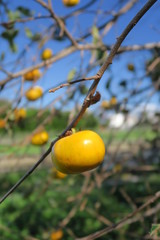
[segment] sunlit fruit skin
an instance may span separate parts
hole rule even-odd
[[[35,86],[31,88],[27,91],[26,91],[25,95],[28,100],[30,101],[34,101],[40,98],[43,94],[43,89],[42,88],[38,86]]]
[[[41,76],[41,73],[39,69],[35,69],[31,71],[26,73],[24,76],[24,79],[27,81],[34,81],[38,80]]]
[[[62,239],[63,235],[63,231],[60,229],[56,231],[51,233],[50,239],[53,240],[58,240]]]
[[[41,58],[42,60],[46,60],[51,58],[53,54],[51,49],[48,48],[46,49],[42,52]]]
[[[31,139],[31,143],[34,145],[43,145],[48,142],[49,136],[47,132],[46,131],[42,131],[42,132],[34,134]]]
[[[70,174],[74,174],[84,172],[93,169],[102,163],[103,160],[105,155],[105,146],[103,141],[100,136],[96,133],[92,131],[88,130],[84,130],[84,131],[77,132],[69,136],[63,138],[57,141],[53,147],[52,150],[51,157],[52,155],[52,160],[57,170],[63,173]]]
[[[1,129],[5,128],[6,124],[6,121],[4,119],[0,119],[0,129]]]
[[[76,5],[81,1],[79,0],[63,0],[63,4],[68,7],[71,7]]]
[[[26,116],[26,110],[23,108],[19,108],[21,109],[16,109],[14,110],[15,120],[18,121],[25,118]]]

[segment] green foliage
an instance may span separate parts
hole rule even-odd
[[[16,29],[12,28],[12,29],[7,30],[3,32],[2,31],[1,37],[7,40],[9,44],[10,48],[13,52],[16,52],[17,50],[17,46],[14,41],[15,37],[18,35],[19,31],[20,30]]]
[[[69,72],[67,77],[67,81],[70,82],[74,79],[75,76],[77,71],[75,70],[77,69],[71,69],[73,70],[69,70],[71,71]]]
[[[32,32],[31,31],[27,26],[25,29],[25,33],[28,38],[32,38],[33,36]]]
[[[103,50],[100,49],[94,50],[92,52],[93,57],[94,55],[97,61],[101,60],[101,61],[105,60],[107,56],[107,52]],[[93,26],[92,29],[93,44],[95,44],[95,45],[99,43],[102,43],[102,40],[100,35],[99,32],[98,28],[95,26]]]
[[[0,234],[2,240],[8,239],[13,240],[20,239],[24,239],[30,236],[40,239],[49,239],[50,234],[54,229],[58,228],[60,223],[68,214],[75,204],[75,201],[71,202],[66,200],[70,197],[74,197],[79,193],[83,183],[84,177],[81,175],[69,175],[66,179],[60,180],[52,179],[49,170],[38,170],[38,172],[33,174],[28,180],[24,182],[22,186],[14,193],[1,205],[0,212]],[[131,199],[144,198],[148,195],[151,195],[160,188],[148,179],[148,174],[146,175],[139,176],[139,180],[136,184],[129,181],[127,183],[122,180],[122,176],[118,174],[110,180],[105,181],[100,189],[95,187],[91,193],[87,196],[87,202],[83,211],[78,207],[77,211],[67,226],[69,228],[75,233],[77,237],[81,237],[106,227],[106,226],[97,216],[97,214],[105,217],[115,224],[117,222],[132,211],[130,204],[126,201],[120,192],[121,187],[129,195]],[[146,234],[151,226],[152,220],[149,218],[142,223],[140,222],[136,222],[131,225],[127,225],[115,232],[109,234],[100,238],[101,239],[120,240],[118,239],[129,240],[127,239],[134,240],[134,236],[129,234],[133,232],[139,237]],[[0,180],[1,190],[1,195],[18,180],[23,173],[11,173],[9,174],[1,174]],[[68,240],[72,239],[64,229],[64,239]],[[153,226],[151,230],[151,234],[157,232],[157,226]],[[115,190],[113,195],[113,186],[116,186]],[[143,227],[145,223],[145,228]]]
[[[13,130],[16,132],[24,131],[26,132],[30,132],[32,131],[42,122],[51,114],[50,110],[47,110],[47,108],[39,118],[38,114],[39,110],[37,109],[30,108],[28,109],[27,110],[27,115],[26,119],[23,120],[23,125],[15,124],[13,126]],[[57,109],[52,119],[49,123],[45,125],[46,130],[50,131],[54,131],[57,132],[63,130],[67,125],[68,120],[69,116],[69,112],[62,112],[58,110]],[[93,128],[97,127],[98,123],[98,121],[93,114],[86,114],[79,124],[78,127],[85,129],[86,128]]]
[[[151,228],[150,236],[151,235],[152,237],[156,237],[154,238],[160,237],[160,224],[153,224]]]
[[[111,81],[112,83],[112,78],[110,77],[107,82],[105,87],[107,88],[105,89],[110,89]]]
[[[77,126],[77,130],[78,128],[83,129],[95,129],[98,125],[99,123],[97,118],[96,120],[96,118],[93,114],[89,113],[91,114],[85,114],[84,116],[78,124]]]
[[[18,10],[14,11],[8,10],[8,17],[10,21],[15,21],[20,18],[20,12]]]
[[[20,5],[17,9],[21,14],[28,17],[33,15],[33,14],[28,8],[21,6]]]

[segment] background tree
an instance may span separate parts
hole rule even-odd
[[[106,233],[110,239],[136,239],[142,237],[146,239],[159,236],[159,195],[159,115],[159,90],[160,86],[159,71],[159,31],[157,27],[159,4],[156,0],[145,1],[143,7],[141,2],[137,0],[117,0],[112,2],[91,0],[85,1],[47,1],[37,0],[29,2],[9,1],[0,2],[1,19],[0,28],[1,33],[0,74],[1,100],[0,105],[1,161],[1,203],[0,212],[2,216],[0,224],[0,233],[4,239],[79,239],[106,239]],[[105,142],[107,153],[103,163],[98,169],[77,175],[63,175],[55,170],[51,162],[51,158],[46,159],[57,140],[69,134],[74,127],[76,131],[90,129],[99,133]],[[25,181],[21,187],[17,188],[40,164],[41,168]],[[41,158],[35,164],[38,154]]]

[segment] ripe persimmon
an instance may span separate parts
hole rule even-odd
[[[38,86],[33,86],[35,87],[32,87],[28,90],[27,90],[25,94],[26,98],[30,101],[34,101],[40,98],[43,94],[43,89],[42,88]]]
[[[42,52],[41,57],[42,60],[46,60],[51,58],[53,54],[51,49],[48,48],[46,49]]]
[[[71,7],[76,5],[81,1],[79,0],[62,0],[64,5],[68,7]]]
[[[68,174],[80,173],[86,171],[93,169],[102,163],[105,153],[105,146],[103,141],[100,136],[96,133],[92,131],[88,130],[83,130],[85,131],[80,131],[73,134],[69,136],[62,138],[56,142],[52,149],[52,154],[51,152],[52,160],[53,162],[58,171]]]

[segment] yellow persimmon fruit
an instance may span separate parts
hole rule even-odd
[[[24,79],[28,81],[33,81],[37,80],[41,77],[41,73],[39,69],[35,69],[31,71],[26,73],[24,76]]]
[[[110,107],[110,103],[108,101],[104,100],[103,102],[102,100],[101,106],[102,108],[107,109]]]
[[[41,131],[43,132],[36,133],[32,136],[31,141],[32,144],[35,145],[43,145],[48,141],[49,137],[48,133],[45,131]]]
[[[41,73],[39,69],[34,69],[32,72],[33,76],[33,80],[37,80],[41,77]]]
[[[24,79],[28,81],[32,81],[33,79],[33,75],[31,70],[30,72],[28,72],[24,75]]]
[[[58,240],[62,239],[63,235],[63,231],[60,229],[51,233],[50,238],[52,240]]]
[[[92,131],[88,130],[84,130],[84,131],[77,132],[69,136],[65,137],[61,139],[56,142],[52,149],[52,153],[51,154],[53,163],[57,170],[63,173],[70,174],[80,173],[86,171],[93,169],[102,163],[105,153],[105,146],[103,141],[100,136],[96,133]]]
[[[14,112],[15,120],[18,121],[21,119],[24,119],[26,116],[26,110],[23,108],[19,108],[21,109],[15,109]]]
[[[25,95],[28,100],[33,101],[34,101],[40,98],[43,94],[43,89],[42,88],[38,86],[33,86],[35,87],[32,87],[28,90],[26,91]]]
[[[51,58],[53,54],[51,49],[48,48],[46,49],[42,52],[41,58],[42,60],[46,60]]]
[[[130,62],[127,66],[128,70],[130,71],[134,71],[135,70],[135,66],[131,63]]]
[[[1,129],[5,128],[6,124],[6,121],[4,119],[0,119],[0,129]]]
[[[81,1],[79,0],[62,0],[64,5],[68,7],[71,7],[76,5]]]
[[[109,102],[111,106],[113,106],[117,104],[117,98],[116,97],[112,97]]]

